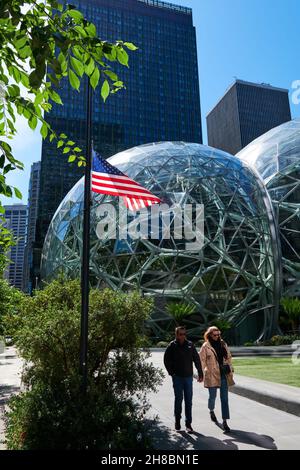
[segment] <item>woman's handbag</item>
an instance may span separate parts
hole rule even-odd
[[[231,373],[231,369],[229,365],[230,364],[225,364],[221,366],[220,365],[221,373],[222,371],[225,375],[229,375]]]

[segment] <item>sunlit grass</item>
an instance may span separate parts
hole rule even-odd
[[[263,358],[259,357],[260,358],[256,358],[234,359],[233,363],[234,367],[235,373],[246,376],[283,384],[300,387],[300,364],[297,365],[292,362],[292,358],[273,358],[267,357]]]

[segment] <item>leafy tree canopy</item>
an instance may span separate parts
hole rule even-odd
[[[11,247],[12,246],[14,246],[16,242],[12,233],[5,225],[4,223],[5,222],[0,220],[0,277],[2,277],[5,269],[9,263],[9,259],[7,257],[7,253]],[[3,207],[0,204],[0,214],[2,213],[1,208],[4,211]]]
[[[19,313],[21,309],[22,302],[26,300],[26,295],[14,287],[9,285],[9,284],[6,280],[0,279],[0,336],[5,335],[10,335],[14,323],[14,319],[17,318]]]

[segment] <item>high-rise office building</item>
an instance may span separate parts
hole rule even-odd
[[[274,127],[291,120],[291,114],[288,94],[289,90],[274,87],[267,84],[256,84],[240,80],[236,80],[230,87],[212,110],[207,116],[208,145],[235,154],[255,139]]]
[[[34,256],[34,244],[36,229],[36,224],[38,209],[38,201],[40,185],[40,176],[41,162],[39,161],[32,164],[30,177],[28,197],[28,216],[26,240],[24,259],[23,280],[23,290],[26,292],[31,293],[35,285],[35,281],[34,264],[33,260]]]
[[[10,263],[3,276],[9,281],[9,283],[17,288],[22,289],[23,287],[23,274],[24,254],[26,233],[27,217],[27,206],[22,204],[16,204],[4,206],[6,225],[13,233],[16,240],[16,245],[11,248],[8,254],[8,258],[10,259]]]
[[[86,18],[94,22],[99,36],[112,42],[119,39],[135,43],[139,49],[130,54],[129,69],[113,63],[112,68],[125,83],[126,89],[111,96],[104,105],[98,89],[93,95],[93,125],[92,132],[95,149],[106,158],[119,151],[149,142],[169,140],[202,143],[202,138],[196,36],[191,9],[156,0],[73,0],[72,3],[81,10]],[[67,158],[49,142],[43,142],[42,153],[40,191],[35,250],[41,250],[49,224],[58,206],[66,194],[83,174],[83,169],[67,163]],[[46,119],[56,131],[64,133],[83,148],[85,143],[86,101],[86,87],[79,92],[73,91],[66,81],[60,92],[65,106],[54,105]]]

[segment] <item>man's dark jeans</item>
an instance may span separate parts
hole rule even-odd
[[[186,425],[192,425],[192,407],[193,385],[193,376],[187,377],[172,376],[175,399],[175,403],[174,410],[175,420],[178,421],[181,419],[183,396],[185,403],[185,411]]]

